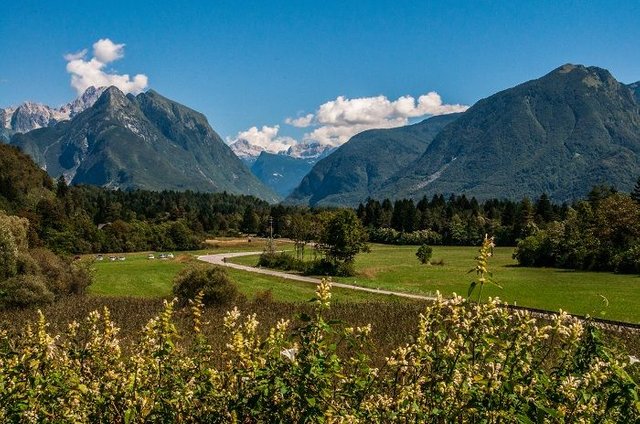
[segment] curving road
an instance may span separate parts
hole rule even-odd
[[[316,284],[321,284],[321,279],[288,273],[265,268],[261,268],[237,264],[229,262],[225,259],[244,256],[260,255],[262,251],[257,252],[238,252],[207,255],[197,256],[198,260],[218,265],[255,273],[274,276],[286,279]],[[347,284],[342,283],[332,282],[332,286],[334,287],[371,293],[382,295],[387,295],[413,299],[418,300],[435,300],[434,297],[406,293],[379,289],[370,288]]]
[[[286,279],[316,284],[321,284],[321,279],[282,272],[270,269],[247,266],[233,263],[226,261],[227,258],[256,255],[262,254],[262,250],[257,252],[239,252],[197,256],[197,259],[206,262],[213,264],[265,275],[269,275]],[[344,289],[361,291],[381,295],[397,296],[410,299],[431,301],[437,299],[434,297],[400,292],[370,288],[347,284],[333,282],[332,286]],[[611,330],[618,330],[623,329],[632,331],[635,333],[640,333],[640,324],[628,323],[616,321],[611,321],[598,318],[591,318],[599,327]],[[550,318],[555,316],[555,312],[532,308],[509,305],[505,305],[506,308],[513,310],[525,310],[531,313],[535,318]],[[584,320],[583,316],[573,315],[577,319]]]

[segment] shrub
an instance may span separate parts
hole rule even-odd
[[[18,245],[12,231],[8,224],[0,220],[0,280],[15,276],[17,272],[18,250]]]
[[[122,355],[117,331],[108,312],[93,312],[80,324],[72,323],[64,337],[50,335],[43,314],[35,327],[26,331],[24,337],[14,339],[0,332],[0,422],[123,423],[170,422],[196,423],[201,422],[346,422],[353,423],[424,422],[572,422],[635,423],[640,419],[637,383],[632,379],[638,368],[625,356],[603,344],[595,327],[562,313],[540,323],[526,311],[510,311],[495,298],[479,305],[458,296],[448,300],[440,296],[426,307],[418,322],[415,341],[397,347],[378,369],[364,352],[370,341],[371,326],[349,327],[326,318],[330,303],[330,285],[324,281],[318,288],[311,313],[301,315],[295,325],[284,319],[269,331],[262,331],[255,315],[242,316],[237,307],[227,313],[223,321],[226,343],[217,352],[203,335],[202,302],[199,296],[192,307],[194,341],[186,344],[177,330],[172,303],[167,303],[162,314],[148,322],[132,356]]]
[[[307,268],[307,263],[302,260],[296,258],[286,252],[276,253],[264,252],[259,256],[258,266],[289,271],[290,270],[305,272]]]
[[[23,307],[31,305],[41,305],[51,303],[55,297],[53,292],[48,288],[44,278],[38,275],[19,275],[0,282],[0,305],[8,307]]]
[[[512,257],[517,260],[521,266],[556,266],[556,259],[554,246],[546,231],[539,231],[536,234],[529,236],[518,242],[517,247]]]
[[[311,261],[306,261],[296,258],[289,254],[284,252],[280,253],[271,253],[265,252],[259,257],[258,266],[262,267],[287,271],[297,271],[307,275],[336,276],[352,276],[356,274],[353,260],[346,261],[332,260],[326,258],[322,258]]]
[[[203,293],[202,301],[206,305],[227,305],[233,302],[238,296],[238,290],[235,283],[231,280],[224,268],[216,266],[211,266],[200,265],[187,268],[181,271],[175,278],[173,284],[173,293],[181,303],[185,304],[190,300],[194,299],[199,292]]]
[[[1,287],[0,300],[0,306],[26,306],[31,303],[39,305],[52,301],[57,297],[70,294],[81,294],[92,281],[91,264],[75,262],[57,255],[45,248],[29,249],[28,240],[29,221],[15,216],[9,216],[0,211],[0,283]]]
[[[420,263],[425,264],[429,263],[432,257],[433,251],[432,247],[426,244],[422,244],[418,249],[416,253],[416,256],[420,262]]]
[[[621,254],[618,255],[613,258],[613,261],[615,265],[615,271],[621,273],[640,273],[640,243],[637,243]]]

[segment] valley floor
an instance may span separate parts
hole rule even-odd
[[[482,297],[497,296],[508,303],[554,311],[561,309],[577,314],[636,323],[640,322],[640,276],[576,271],[548,268],[533,268],[519,267],[511,257],[513,248],[497,247],[489,265],[494,279],[502,288],[493,286],[485,287]],[[416,246],[395,246],[371,244],[371,253],[359,255],[356,260],[356,277],[334,278],[336,282],[378,289],[431,296],[438,290],[446,295],[457,293],[465,295],[474,276],[468,272],[474,265],[477,247],[457,247],[435,246],[432,262],[444,261],[444,265],[420,265],[415,256]],[[213,244],[211,248],[193,252],[184,252],[169,260],[147,259],[147,252],[126,254],[127,261],[108,261],[96,262],[96,281],[90,288],[90,294],[112,296],[166,297],[171,295],[171,283],[174,276],[189,263],[195,263],[198,255],[245,251],[260,251],[265,245],[259,241],[248,242],[244,240],[231,244]],[[229,274],[238,283],[240,291],[251,300],[258,294],[269,291],[275,301],[305,301],[313,297],[316,285],[229,268]],[[399,298],[336,288],[333,299],[338,302],[385,301],[402,302]],[[228,259],[235,263],[252,266],[257,263],[257,255]],[[293,249],[291,244],[284,242],[278,244],[277,249]],[[306,257],[312,257],[310,250]]]
[[[562,309],[571,313],[636,323],[640,322],[640,276],[598,272],[577,271],[551,268],[539,268],[519,267],[512,257],[513,247],[497,247],[490,262],[490,269],[493,273],[494,281],[502,287],[488,286],[483,289],[483,298],[498,297],[511,304],[555,311]],[[446,295],[454,293],[465,295],[474,275],[467,272],[475,266],[476,247],[434,246],[432,263],[443,261],[444,265],[420,265],[415,256],[416,246],[395,246],[371,244],[371,253],[358,255],[356,259],[356,277],[336,278],[338,282],[388,290],[431,296],[438,291]],[[257,256],[232,258],[235,263],[254,266],[257,262]]]

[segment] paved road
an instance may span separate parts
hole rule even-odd
[[[264,268],[260,268],[237,264],[226,261],[227,258],[231,258],[244,256],[259,255],[262,251],[257,252],[240,252],[198,256],[197,259],[208,263],[261,274],[269,275],[286,279],[316,284],[321,284],[321,279],[303,276]],[[334,287],[371,293],[385,295],[395,296],[419,300],[436,300],[433,297],[393,291],[370,288],[341,283],[332,282],[332,286]]]
[[[320,284],[321,279],[292,274],[287,273],[264,268],[260,268],[231,263],[224,259],[229,258],[262,254],[262,250],[257,252],[240,252],[198,256],[196,259],[213,264],[256,273],[274,276],[286,279],[316,284]],[[364,287],[341,283],[337,283],[333,282],[331,286],[340,288],[377,294],[395,296],[419,300],[435,300],[434,297]],[[640,324],[627,323],[593,318],[592,320],[601,327],[609,329],[625,329],[640,333]],[[523,307],[505,306],[514,309],[520,309],[529,311],[534,316],[538,318],[548,318],[553,316],[556,312]],[[577,318],[583,320],[584,317],[573,315]]]

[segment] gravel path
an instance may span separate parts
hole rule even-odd
[[[206,255],[198,256],[196,259],[213,264],[265,275],[269,275],[286,279],[316,284],[321,284],[321,279],[299,275],[263,268],[254,267],[232,263],[225,259],[236,257],[258,255],[262,253],[260,250],[259,252],[241,252]],[[434,297],[406,293],[379,289],[370,288],[341,283],[332,282],[332,286],[339,288],[359,291],[377,294],[395,296],[419,300],[434,300]]]

